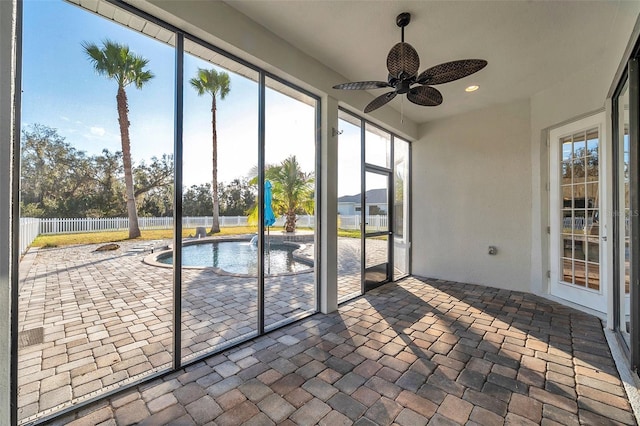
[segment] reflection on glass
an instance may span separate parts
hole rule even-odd
[[[18,321],[18,387],[17,408],[19,423],[31,424],[41,418],[172,367],[172,270],[142,263],[152,250],[169,244],[173,234],[173,147],[174,63],[173,34],[160,29],[161,42],[63,1],[42,2],[24,2],[22,123],[31,123],[23,128],[20,189],[21,207],[21,227],[37,225],[41,218],[72,218],[40,226],[33,235],[41,234],[31,246],[50,245],[56,249],[30,249],[20,263],[19,310],[12,317]],[[102,58],[106,45],[130,60],[133,52],[149,61],[139,61],[134,71],[112,57]],[[93,65],[113,67],[123,79],[97,72]],[[118,9],[116,15],[121,22],[129,22],[130,14]],[[130,83],[138,78],[141,88]],[[139,25],[149,24],[137,17]],[[119,112],[124,118],[120,127]]]
[[[571,137],[567,137],[562,139],[561,138],[562,160],[566,162],[572,158],[572,144]]]
[[[295,257],[309,266],[306,270],[286,275],[281,274],[265,276],[265,328],[272,328],[316,311],[315,249],[315,225],[314,220],[315,206],[316,100],[271,78],[266,78],[265,161],[265,179],[271,184],[272,208],[277,221],[264,231],[265,251],[263,260],[267,273],[270,266],[270,244],[285,244],[295,248]]]
[[[248,215],[255,204],[256,187],[251,175],[257,164],[258,95],[257,72],[233,63],[233,71],[218,65],[223,59],[216,53],[188,40],[185,44],[184,71],[183,202],[182,299],[182,358],[187,360],[204,355],[257,332],[257,247],[249,241],[257,231],[257,225],[248,221]],[[231,63],[225,59],[228,68]]]
[[[585,157],[586,151],[586,139],[585,141],[586,134],[583,132],[581,132],[573,135],[573,158]]]
[[[338,301],[341,302],[361,294],[361,205],[361,135],[360,120],[342,111],[339,111],[339,125],[340,133],[338,141],[338,251]]]
[[[410,256],[409,249],[409,170],[409,143],[396,137],[394,139],[394,171],[393,176],[394,204],[393,208],[394,218],[394,247],[393,251],[394,259],[394,265],[393,278],[396,280],[404,276],[409,274],[409,260]]]
[[[560,164],[562,164],[562,174],[561,176],[563,185],[570,184],[572,183],[572,162],[570,161],[564,161]]]

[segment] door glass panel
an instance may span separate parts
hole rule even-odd
[[[562,218],[562,282],[599,291],[600,287],[599,274],[599,259],[600,255],[599,244],[600,239],[599,220],[599,165],[598,161],[599,153],[599,144],[598,129],[594,128],[587,131],[579,132],[561,139],[560,145],[562,160],[560,164],[561,188],[563,200],[560,213]]]
[[[338,166],[338,239],[337,243],[338,251],[338,302],[340,303],[361,294],[362,255],[361,226],[361,166],[362,162],[361,153],[362,149],[361,136],[361,120],[340,110],[339,113]]]
[[[365,241],[366,261],[366,269],[373,268],[380,265],[386,265],[388,262],[388,235],[380,235],[373,237],[367,237]],[[386,275],[380,279],[377,281],[382,281],[386,279]]]
[[[184,71],[183,191],[182,212],[183,217],[182,280],[182,359],[186,361],[220,349],[257,332],[257,248],[249,242],[257,230],[257,224],[248,222],[247,215],[254,205],[256,186],[251,181],[251,172],[257,163],[258,131],[258,74],[192,41],[185,40]]]
[[[620,264],[616,266],[619,270],[620,306],[619,317],[619,329],[623,338],[630,346],[630,300],[629,296],[630,288],[630,219],[631,213],[630,206],[629,157],[629,91],[627,82],[618,99],[618,124],[619,138],[616,142],[619,148],[617,162],[618,188],[616,188],[618,199],[617,213],[618,225],[618,245],[615,249],[620,250]]]
[[[389,230],[388,217],[388,176],[385,174],[366,172],[365,216],[366,232],[367,234],[371,233],[386,232]]]
[[[409,143],[396,137],[394,139],[394,171],[393,176],[394,182],[393,186],[394,194],[393,217],[393,238],[394,244],[393,249],[394,259],[394,263],[393,279],[396,280],[409,274],[409,250],[410,246],[409,233]]]
[[[365,202],[365,285],[369,288],[390,279],[389,268],[389,244],[388,235],[389,231],[388,214],[389,173],[367,172],[365,174],[365,183],[366,189]]]

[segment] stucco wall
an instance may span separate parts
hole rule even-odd
[[[530,121],[530,109],[528,99],[425,124],[420,129],[421,139],[413,145],[413,164],[420,166],[413,168],[413,187],[421,189],[413,193],[413,244],[412,267],[415,275],[528,291],[530,279],[531,200]],[[498,255],[488,255],[489,245],[497,246]]]
[[[548,130],[561,124],[598,111],[605,108],[608,92],[614,82],[616,71],[621,63],[635,25],[637,26],[640,10],[640,2],[623,2],[615,23],[605,36],[610,40],[605,51],[593,53],[593,63],[588,67],[575,70],[563,70],[564,77],[548,88],[531,96],[531,196],[532,200],[531,277],[531,293],[544,294],[548,292],[548,280],[545,273],[549,268],[549,237],[545,230],[549,223],[549,204],[548,193],[545,189],[549,181],[549,155],[547,144]],[[610,203],[602,206],[604,215],[610,215],[612,209]],[[610,269],[605,282],[611,287],[612,273]],[[608,193],[612,191],[611,181],[604,181]],[[604,132],[610,135],[611,129],[608,122]],[[608,247],[605,252],[610,256],[612,248]],[[610,298],[609,303],[609,311],[613,310]],[[607,121],[611,111],[607,112]],[[610,232],[610,228],[603,231]]]

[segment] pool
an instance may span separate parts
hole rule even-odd
[[[185,244],[182,248],[182,266],[188,268],[214,268],[219,272],[240,275],[257,276],[258,249],[249,241],[241,240],[228,241],[222,240],[217,241],[205,240]],[[302,247],[298,244],[282,242],[273,242],[265,245],[265,274],[270,275],[292,274],[312,271],[313,264],[311,260],[305,260],[295,256],[294,252]],[[169,266],[173,264],[173,254],[170,250],[155,255],[155,262]]]

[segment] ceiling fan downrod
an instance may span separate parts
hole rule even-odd
[[[411,18],[411,14],[406,12],[402,13],[397,16],[396,21],[397,26],[401,27],[401,42],[405,43],[404,42],[404,29],[410,22]]]

